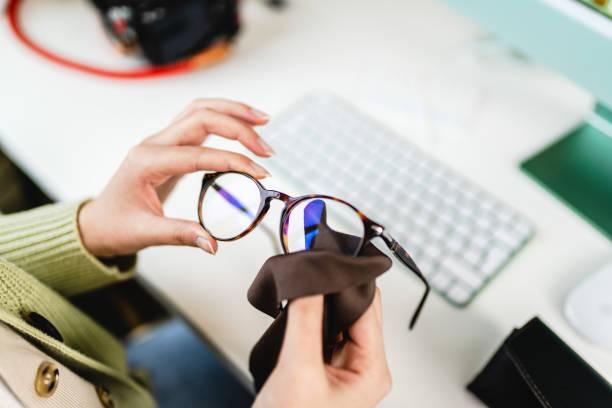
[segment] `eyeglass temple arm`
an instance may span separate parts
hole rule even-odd
[[[419,316],[430,291],[430,287],[426,279],[416,264],[405,249],[394,239],[384,232],[383,238],[388,247],[398,260],[399,260],[413,272],[425,284],[425,291],[410,321],[409,328],[413,328]]]

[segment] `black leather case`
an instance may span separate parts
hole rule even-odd
[[[612,408],[612,386],[568,346],[536,316],[520,329],[515,329],[483,369],[466,388],[474,394],[490,408],[543,408],[575,407],[582,408]]]

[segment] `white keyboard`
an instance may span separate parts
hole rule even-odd
[[[304,187],[303,194],[327,194],[339,197],[353,204],[369,217],[385,226],[389,232],[412,256],[435,291],[457,306],[466,306],[475,295],[533,235],[533,227],[515,212],[450,169],[430,157],[342,100],[328,95],[310,95],[297,103],[286,113],[276,118],[262,130],[262,135],[278,153],[270,162],[272,167],[297,184]]]

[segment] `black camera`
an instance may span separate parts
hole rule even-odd
[[[91,0],[101,13],[106,29],[116,44],[124,51],[130,51],[139,48],[144,56],[154,65],[167,65],[190,57],[217,43],[230,41],[239,30],[237,0]]]

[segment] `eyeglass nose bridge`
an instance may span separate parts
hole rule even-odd
[[[265,190],[263,191],[264,195],[263,199],[267,202],[271,201],[272,199],[276,199],[281,201],[285,203],[286,206],[290,205],[290,204],[296,200],[295,198],[288,195],[284,193],[274,190]]]

